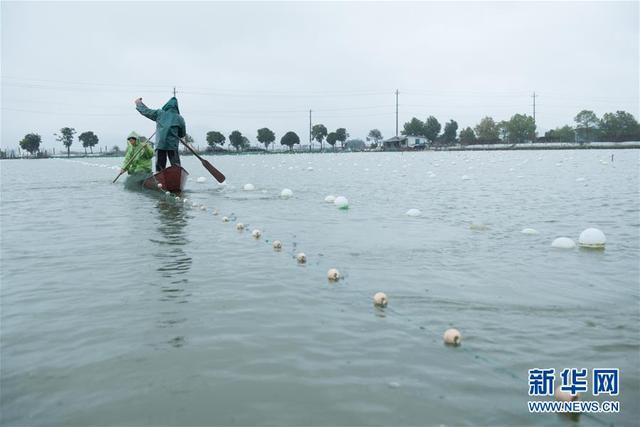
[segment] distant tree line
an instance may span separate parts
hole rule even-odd
[[[474,128],[466,127],[457,134],[458,126],[456,120],[451,120],[445,124],[444,130],[441,134],[441,123],[433,116],[429,116],[424,122],[415,117],[403,125],[402,135],[422,136],[433,145],[451,145],[458,142],[464,145],[474,144],[519,143],[530,141],[559,142],[607,142],[640,141],[640,125],[631,113],[623,111],[618,111],[614,113],[606,113],[600,120],[593,111],[583,110],[574,117],[575,127],[567,125],[547,131],[541,139],[536,136],[536,126],[533,117],[523,114],[516,114],[508,120],[497,122],[491,117],[484,117]]]
[[[42,139],[40,135],[35,133],[28,133],[19,143],[19,147],[33,155],[39,152]],[[73,143],[76,132],[75,128],[64,127],[60,129],[59,133],[54,134],[57,141],[62,142],[67,149],[68,156],[70,156],[70,148]],[[86,153],[88,148],[90,149],[91,153],[94,146],[98,144],[99,140],[98,136],[92,131],[87,131],[82,133],[78,136],[78,140],[82,143]]]
[[[575,126],[566,125],[547,131],[542,138],[536,135],[536,126],[533,117],[523,114],[515,114],[508,120],[497,122],[491,117],[484,117],[473,127],[467,127],[458,131],[458,123],[454,120],[450,120],[444,124],[444,128],[434,116],[429,116],[424,122],[415,117],[403,124],[402,135],[422,136],[434,146],[444,146],[459,143],[466,145],[474,144],[519,143],[530,141],[557,142],[609,142],[640,141],[640,125],[633,115],[625,111],[606,113],[600,118],[591,110],[582,110],[574,118]],[[324,124],[316,124],[311,129],[311,139],[320,143],[321,152],[326,141],[334,151],[336,143],[340,142],[341,148],[354,149],[361,149],[365,142],[361,140],[348,140],[349,134],[345,128],[338,128],[330,133]],[[21,148],[33,155],[39,152],[42,139],[39,134],[29,133],[18,143]],[[67,148],[68,157],[77,131],[70,127],[63,127],[53,136]],[[239,151],[249,148],[251,141],[238,130],[234,130],[228,137],[229,144]],[[206,135],[206,140],[210,150],[216,151],[226,143],[227,137],[219,131],[209,131]],[[77,136],[87,154],[87,149],[93,154],[93,147],[98,144],[100,138],[92,131],[84,131]],[[265,127],[257,130],[257,140],[268,149],[276,140],[275,132]],[[292,150],[295,145],[300,144],[300,138],[294,131],[288,131],[280,139],[280,144]],[[378,129],[372,129],[366,139],[375,149],[384,138]],[[194,138],[187,134],[186,141],[192,143]],[[120,152],[119,146],[113,146],[113,152]]]
[[[320,123],[312,127],[311,132],[312,140],[319,142],[322,150],[323,148],[323,140],[332,146],[335,151],[335,143],[339,141],[344,149],[344,144],[349,136],[345,128],[339,128],[334,132],[328,132],[326,127]],[[206,135],[206,140],[210,151],[217,151],[226,143],[227,139],[224,134],[218,131],[209,131]],[[229,144],[239,151],[249,148],[250,144],[250,140],[238,130],[233,130],[228,137]],[[276,134],[267,127],[258,129],[256,139],[268,149],[276,140]],[[294,131],[288,131],[280,139],[280,145],[289,147],[291,151],[295,145],[300,144],[300,138]]]

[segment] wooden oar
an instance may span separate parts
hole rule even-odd
[[[191,153],[195,155],[201,162],[202,164],[219,183],[224,182],[226,178],[223,173],[222,173],[217,169],[209,162],[201,157],[193,148],[182,139],[179,141],[188,148]]]
[[[112,183],[115,183],[123,173],[127,171],[127,169],[136,157],[144,150],[146,143],[145,141],[138,150],[134,154],[126,165],[122,169],[122,170],[116,177],[113,181]],[[149,141],[154,136],[156,132],[155,131],[147,141]]]

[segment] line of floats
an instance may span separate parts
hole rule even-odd
[[[169,199],[187,206],[204,211],[208,210],[205,205],[192,202],[180,195],[186,183],[188,174],[183,168],[171,166],[160,173],[145,179],[142,183],[144,188],[160,191]],[[606,243],[606,237],[601,230],[594,228],[587,228],[579,235],[578,244],[581,248],[599,250],[604,250]],[[458,329],[450,328],[443,333],[442,338],[445,345],[456,347],[462,344],[462,334]],[[559,237],[552,242],[551,246],[560,249],[571,249],[576,247],[576,243],[569,237]],[[349,203],[347,197],[330,195],[325,197],[325,202],[334,204],[340,209],[349,209]],[[383,292],[378,292],[373,295],[373,305],[379,308],[385,308],[389,303],[389,297]],[[579,394],[573,395],[558,388],[554,395],[556,400],[565,401],[574,401],[579,399]],[[332,283],[340,281],[342,276],[339,270],[335,268],[330,268],[327,273],[327,280]],[[100,164],[93,164],[88,162],[68,160],[86,165],[113,169],[118,171],[119,167]],[[308,256],[303,252],[297,252],[294,257],[299,264],[305,264]],[[279,252],[284,248],[281,240],[273,240],[271,245],[274,251]],[[471,223],[470,230],[485,230],[489,227],[481,223]],[[292,190],[284,188],[280,194],[280,198],[287,199],[293,196]],[[257,240],[263,237],[262,231],[256,228],[251,231],[251,236]],[[405,214],[411,217],[419,217],[422,213],[417,209],[410,209]],[[528,235],[538,235],[538,231],[532,228],[525,228],[520,233]],[[245,225],[241,222],[236,222],[235,227],[237,231],[245,231]],[[246,183],[242,190],[247,191],[255,190],[255,186]],[[233,218],[222,216],[222,222],[229,223]],[[195,182],[202,183],[207,182],[205,177],[199,177]],[[217,208],[210,210],[214,216],[220,215]]]

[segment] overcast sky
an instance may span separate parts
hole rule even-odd
[[[379,128],[385,138],[395,135],[395,89],[399,89],[399,127],[414,116],[424,120],[432,114],[443,124],[452,118],[462,127],[475,126],[484,115],[502,121],[517,113],[532,114],[532,94],[535,90],[538,133],[573,122],[573,118],[580,109],[593,109],[599,117],[606,112],[625,110],[639,118],[639,2],[409,2],[226,3],[218,2],[150,2],[134,3],[96,2],[1,2],[2,58],[2,147],[14,147],[27,132],[40,133],[44,148],[62,147],[52,134],[64,126],[74,127],[79,133],[90,129],[98,134],[101,146],[125,145],[125,137],[132,129],[150,136],[155,124],[135,112],[133,100],[141,96],[149,107],[158,108],[169,98],[175,85],[188,132],[204,147],[206,131],[218,130],[227,135],[237,128],[255,144],[257,128],[268,127],[276,132],[277,142],[286,131],[294,130],[304,142],[308,140],[309,109],[313,109],[313,124],[323,123],[330,131],[344,126],[353,138],[365,139],[370,129]],[[77,140],[71,149],[82,150]]]

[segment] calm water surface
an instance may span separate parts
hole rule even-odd
[[[639,154],[638,150],[576,151],[383,153],[209,157],[229,178],[226,186],[218,186],[194,157],[182,159],[192,177],[185,196],[208,209],[191,208],[154,193],[126,189],[123,181],[111,184],[119,159],[1,161],[1,414],[3,425],[553,425],[557,426],[636,425],[640,416]],[[528,414],[528,368],[616,367],[621,369],[620,415],[582,415],[577,421],[554,415]],[[587,227],[599,227],[607,236],[606,251],[552,249],[549,244],[558,236],[576,238]],[[444,347],[441,333],[450,326],[460,329],[464,338],[459,348]],[[351,208],[344,212],[323,201],[327,194],[348,196]],[[374,309],[371,299],[380,290],[390,298],[388,309]],[[336,284],[327,283],[326,271],[337,267],[345,278]],[[299,266],[292,256],[299,251],[307,253],[309,264]],[[283,252],[274,252],[270,244],[273,239],[283,240]],[[404,215],[411,207],[423,211],[418,219]],[[278,197],[284,187],[294,191],[289,201]],[[250,236],[254,227],[264,231],[258,242]],[[525,227],[536,228],[539,236],[519,233]],[[245,232],[235,231],[236,220],[248,226]],[[256,191],[242,191],[245,183],[255,184]],[[485,224],[485,230],[471,230],[470,224]],[[233,219],[223,224],[222,214]]]

